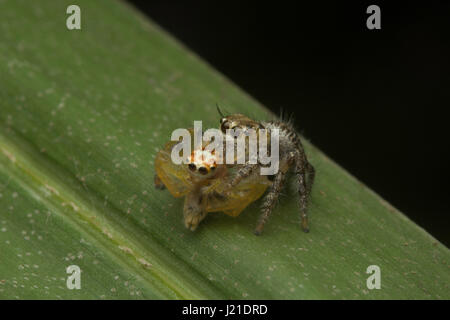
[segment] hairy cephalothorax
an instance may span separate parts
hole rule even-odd
[[[261,234],[263,228],[276,204],[285,182],[288,171],[292,168],[298,183],[299,202],[302,228],[305,232],[309,232],[308,216],[307,212],[308,202],[315,176],[315,168],[309,163],[299,136],[289,121],[276,120],[272,121],[255,121],[244,115],[240,114],[234,114],[225,116],[218,110],[222,117],[220,121],[220,129],[225,135],[229,129],[239,130],[254,129],[258,135],[262,132],[265,134],[269,133],[274,129],[279,129],[279,169],[277,173],[269,177],[272,182],[270,188],[263,201],[261,214],[254,232],[257,235]],[[253,164],[247,161],[243,164],[235,164],[236,171],[233,177],[226,182],[225,194],[250,177],[260,174],[258,169],[263,165],[259,162]]]

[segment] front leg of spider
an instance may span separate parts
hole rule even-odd
[[[237,171],[235,175],[226,185],[224,193],[226,194],[228,192],[233,188],[239,184],[242,180],[248,177],[258,168],[258,164],[251,164],[247,163],[241,166]]]

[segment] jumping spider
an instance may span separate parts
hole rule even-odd
[[[209,153],[203,148],[193,151],[185,165],[177,165],[172,162],[171,157],[172,148],[179,142],[173,141],[169,142],[158,154],[155,160],[155,186],[160,189],[166,186],[174,197],[186,197],[183,210],[185,226],[194,231],[209,212],[221,211],[231,216],[237,216],[244,210],[246,206],[259,198],[269,188],[262,205],[262,212],[254,232],[257,235],[261,234],[265,224],[275,206],[284,184],[289,169],[293,168],[298,181],[299,200],[301,215],[302,227],[305,232],[309,232],[307,210],[307,203],[315,177],[315,171],[313,167],[308,161],[299,137],[290,123],[282,121],[267,121],[257,122],[242,114],[234,114],[225,116],[218,110],[222,117],[220,121],[220,129],[225,136],[230,128],[242,132],[256,131],[259,140],[262,136],[263,132],[270,135],[271,130],[277,129],[279,133],[279,170],[272,176],[261,175],[257,170],[264,166],[259,162],[252,164],[248,160],[242,164],[219,164],[219,159],[215,153]],[[237,136],[227,136],[232,142]]]
[[[286,179],[286,175],[291,167],[297,179],[298,183],[299,202],[301,217],[301,223],[303,231],[309,232],[309,228],[307,210],[308,198],[311,192],[315,176],[315,169],[308,161],[303,146],[299,137],[291,123],[279,120],[257,122],[242,114],[233,114],[228,116],[224,116],[218,107],[217,109],[222,117],[220,121],[220,128],[223,133],[227,133],[227,129],[238,129],[245,130],[250,128],[259,132],[260,129],[265,129],[269,132],[274,129],[279,129],[279,170],[275,175],[271,176],[272,183],[268,192],[263,201],[261,214],[254,232],[256,235],[260,235],[271,213],[275,206]],[[234,177],[227,184],[224,190],[231,190],[248,177],[255,174],[255,171],[260,168],[261,164],[250,164],[248,161],[244,164],[235,164],[239,167]]]

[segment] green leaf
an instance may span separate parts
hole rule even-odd
[[[310,208],[311,233],[301,233],[294,180],[290,183],[261,237],[255,237],[252,232],[259,213],[257,201],[235,219],[220,213],[210,214],[195,232],[186,230],[182,222],[182,199],[175,199],[166,191],[155,190],[153,186],[153,162],[157,151],[168,141],[173,130],[192,126],[194,120],[203,120],[204,127],[218,127],[217,102],[231,112],[241,112],[257,119],[268,119],[269,112],[160,29],[123,2],[104,0],[79,0],[82,29],[69,31],[66,27],[66,8],[72,1],[0,1],[0,165],[0,298],[63,299],[97,298],[114,299],[241,299],[449,299],[449,250],[312,146],[305,142],[308,155],[317,172]],[[68,290],[66,267],[77,264],[81,269],[81,289]],[[381,268],[381,289],[368,290],[366,284],[370,264]]]

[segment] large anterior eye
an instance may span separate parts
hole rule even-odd
[[[222,122],[221,125],[221,130],[224,134],[228,128],[229,130],[229,122],[226,120]]]

